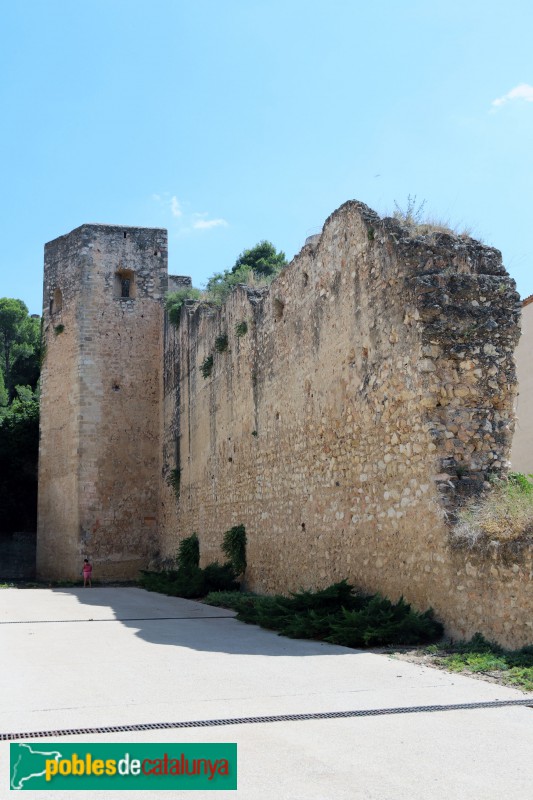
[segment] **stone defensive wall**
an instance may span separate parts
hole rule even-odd
[[[252,590],[269,593],[321,587],[345,577],[365,591],[379,591],[395,600],[402,594],[420,610],[431,606],[453,636],[468,637],[477,631],[514,647],[533,641],[532,550],[500,551],[496,548],[483,551],[453,546],[450,531],[458,506],[480,492],[489,475],[505,472],[513,433],[516,378],[513,354],[519,335],[520,300],[496,250],[469,239],[436,232],[414,237],[394,219],[381,219],[364,204],[349,201],[327,219],[320,237],[314,237],[266,290],[238,287],[221,309],[190,301],[183,306],[178,329],[164,322],[163,456],[159,526],[162,558],[175,555],[180,538],[198,532],[203,563],[222,558],[220,548],[224,530],[243,522],[248,537],[246,585]]]

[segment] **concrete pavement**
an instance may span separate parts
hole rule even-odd
[[[459,704],[526,698],[523,692],[379,655],[315,642],[290,640],[233,619],[233,612],[131,588],[99,588],[5,590],[0,590],[0,733],[51,731],[72,728],[326,712]],[[170,730],[137,731],[56,737],[41,741],[134,742],[237,742],[239,750],[239,800],[275,798],[323,800],[342,798],[388,800],[449,799],[488,800],[505,796],[507,800],[524,800],[533,794],[533,708],[503,707],[347,718],[238,724]],[[8,743],[0,741],[0,797],[8,797]],[[187,793],[151,792],[142,797],[178,797]],[[205,792],[205,797],[228,796],[226,792]],[[47,791],[34,794],[40,798],[56,796]],[[90,796],[80,790],[75,797]]]

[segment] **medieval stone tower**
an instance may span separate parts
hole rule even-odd
[[[163,300],[168,286],[166,230],[86,224],[45,245],[43,318],[45,350],[42,378],[37,571],[44,578],[78,578],[84,556],[90,555],[100,579],[133,579],[157,548],[158,483],[160,474],[159,445]]]

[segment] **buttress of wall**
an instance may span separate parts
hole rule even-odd
[[[529,297],[523,302],[522,317],[522,334],[516,352],[516,357],[519,386],[519,392],[516,405],[517,417],[516,429],[511,452],[511,461],[513,470],[527,474],[533,473],[533,365],[533,297]]]
[[[166,429],[168,468],[180,465],[179,503],[174,500],[172,528],[163,528],[163,554],[174,554],[179,538],[198,531],[203,563],[219,558],[223,531],[242,522],[248,533],[247,586],[260,592],[289,591],[348,578],[365,591],[380,591],[395,599],[402,594],[422,610],[431,605],[454,635],[468,635],[479,629],[503,638],[531,639],[523,607],[533,610],[526,594],[525,563],[514,576],[511,567],[451,552],[447,522],[464,496],[477,492],[488,474],[504,469],[512,433],[515,378],[512,356],[517,336],[518,298],[495,250],[445,234],[413,238],[393,220],[382,220],[362,203],[346,203],[326,221],[320,240],[306,246],[265,293],[238,288],[220,311],[203,305],[185,306],[174,340],[173,369],[180,371],[174,409],[170,383],[165,405],[175,424]],[[226,333],[229,349],[217,353],[215,340]],[[199,367],[213,355],[212,373],[204,378]],[[246,321],[247,333],[238,337],[235,326]],[[180,445],[172,463],[172,436]],[[170,489],[165,500],[172,507]]]
[[[157,521],[160,466],[159,443],[162,358],[162,304],[167,285],[167,251],[166,230],[94,225],[83,226],[62,239],[72,239],[74,253],[61,253],[55,279],[63,295],[62,310],[64,329],[59,335],[53,329],[54,320],[45,319],[48,373],[55,383],[44,388],[48,405],[43,408],[43,441],[41,451],[41,512],[39,526],[39,574],[48,577],[78,577],[83,556],[92,559],[95,578],[135,578],[157,549]],[[52,494],[45,474],[62,473],[61,452],[53,452],[48,442],[48,429],[63,424],[68,426],[62,447],[73,451],[68,463],[69,484],[61,486],[60,498]],[[69,364],[68,382],[58,381],[64,358]],[[59,239],[47,246],[47,252],[63,247]],[[61,514],[64,507],[72,509],[65,520]]]

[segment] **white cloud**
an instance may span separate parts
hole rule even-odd
[[[151,195],[151,199],[163,207],[176,221],[173,225],[174,230],[177,235],[185,235],[190,234],[194,231],[201,231],[221,227],[228,227],[228,222],[222,218],[209,219],[209,212],[192,212],[189,208],[190,204],[187,201],[181,202],[176,195],[172,195],[166,192],[154,193]]]
[[[181,217],[183,213],[179,202],[176,196],[172,196],[170,203],[171,212],[173,216],[177,218]]]
[[[193,228],[199,230],[204,230],[213,228],[218,227],[227,227],[228,225],[227,221],[221,218],[220,218],[210,220],[208,219],[197,219],[193,224]]]
[[[510,101],[515,100],[523,100],[527,102],[533,102],[533,86],[523,83],[516,86],[503,96],[492,101],[492,106],[495,108],[500,107]]]

